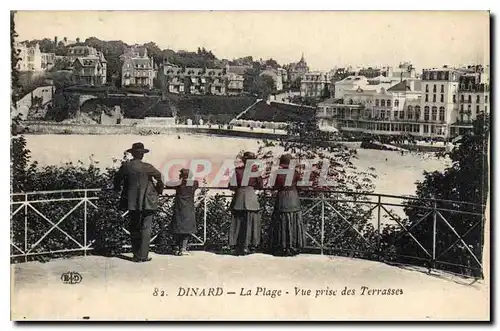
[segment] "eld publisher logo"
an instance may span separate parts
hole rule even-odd
[[[66,272],[61,275],[61,281],[65,284],[77,284],[81,282],[82,280],[82,276],[77,272]]]

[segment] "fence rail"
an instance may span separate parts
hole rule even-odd
[[[413,197],[382,194],[338,191],[323,191],[319,192],[305,192],[301,197],[305,227],[306,248],[317,251],[321,254],[334,254],[339,251],[355,253],[369,253],[373,257],[384,260],[387,254],[426,262],[430,270],[438,265],[452,266],[456,268],[477,269],[482,275],[482,250],[484,222],[484,206],[466,202],[437,199],[421,199]],[[30,256],[75,252],[81,252],[85,255],[94,249],[95,238],[88,238],[88,227],[94,224],[94,211],[99,210],[100,193],[107,190],[93,189],[68,190],[15,193],[11,194],[11,259],[23,258],[26,262]],[[197,219],[199,231],[192,235],[193,239],[192,246],[205,246],[210,240],[208,232],[210,221],[208,217],[208,203],[215,193],[224,200],[231,197],[226,188],[205,187],[200,189],[197,200],[197,206],[201,211],[201,216]],[[388,226],[399,230],[390,240],[397,244],[406,236],[403,246],[414,245],[419,254],[409,256],[396,252],[388,252],[386,230]],[[54,242],[54,249],[41,248],[41,243],[57,233],[67,242],[71,242],[75,247],[62,247]],[[362,248],[351,249],[338,244],[348,234],[353,235],[352,239],[358,240]],[[461,234],[450,220],[458,216],[469,225]],[[76,217],[77,221],[70,230],[62,228],[65,220]],[[160,206],[166,206],[173,195],[164,193],[160,198]],[[452,250],[456,260],[448,261],[441,259]],[[43,230],[35,234],[34,225],[43,223],[47,227]],[[407,221],[404,210],[415,213],[412,222]],[[152,235],[152,245],[164,229],[160,229]],[[265,190],[264,199],[272,199],[272,190]],[[467,236],[471,233],[481,234],[467,243]],[[123,222],[120,226],[124,235],[130,235]],[[443,244],[442,237],[445,230],[449,232]],[[430,221],[430,226],[422,227],[425,221]],[[350,214],[353,209],[359,212],[354,216]],[[57,210],[56,214],[50,216],[51,210]],[[124,212],[121,216],[125,218],[128,212]],[[79,230],[75,227],[80,226],[84,228]]]

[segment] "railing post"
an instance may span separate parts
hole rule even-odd
[[[324,195],[322,192],[321,196],[322,202],[321,221],[321,255],[323,255],[324,251],[324,233],[325,217],[324,219],[325,213],[324,215],[325,208],[325,204]]]
[[[87,205],[87,190],[85,190],[84,193],[84,256],[88,255],[87,254]]]
[[[437,204],[435,200],[433,202],[433,229],[432,233],[433,237],[432,244],[432,255],[431,268],[435,270],[436,252],[436,245],[437,225]]]
[[[379,256],[380,258],[381,246],[381,239],[380,241],[381,233],[381,197],[382,196],[378,195],[377,207],[378,211],[377,216],[377,253]]]
[[[25,239],[24,246],[25,262],[27,262],[28,243],[28,200],[28,195],[29,194],[25,193],[25,211],[24,230]]]
[[[203,224],[204,233],[204,240],[203,244],[205,245],[206,244],[207,236],[207,192],[205,192],[204,197],[204,221],[203,219],[204,225]]]

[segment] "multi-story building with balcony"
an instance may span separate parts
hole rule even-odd
[[[98,53],[98,55],[94,55],[82,57],[77,57],[72,64],[72,78],[75,83],[79,85],[88,85],[97,86],[102,85],[106,83],[107,71],[107,62],[102,53]]]
[[[321,127],[326,130],[333,128],[344,131],[359,132],[380,135],[410,135],[425,138],[433,138],[448,139],[473,128],[471,122],[476,118],[477,114],[489,112],[489,83],[487,79],[487,75],[482,72],[473,72],[469,69],[458,69],[445,67],[437,69],[425,69],[422,73],[422,79],[408,77],[401,82],[387,89],[383,88],[379,90],[359,86],[355,89],[343,91],[343,101],[339,102],[333,98],[319,104],[317,115]]]
[[[462,72],[452,68],[442,67],[444,68],[424,69],[422,73],[422,112],[420,120],[423,122],[422,127],[422,135],[427,136],[450,137],[450,124],[455,123],[457,118],[458,102],[457,104],[459,81]]]
[[[225,69],[189,68],[181,68],[167,63],[160,68],[158,78],[165,82],[165,87],[167,92],[176,94],[215,95],[240,95],[243,91],[243,76],[232,73],[226,73]]]
[[[319,98],[324,97],[329,91],[331,83],[332,78],[330,72],[308,72],[302,76],[301,83],[300,92],[300,96],[304,97]]]
[[[418,117],[420,112],[420,101],[419,82],[411,81],[405,81],[391,87],[387,88],[387,83],[381,82],[377,84],[371,79],[372,84],[345,91],[342,103],[336,97],[319,104],[317,116],[319,120],[320,128],[327,130],[333,129],[374,134],[385,134],[390,135],[406,133],[419,133]]]
[[[227,84],[227,94],[230,95],[239,95],[243,92],[244,82],[244,76],[233,73],[228,73],[226,74]]]
[[[489,112],[489,100],[490,96],[488,75],[482,71],[476,72],[470,72],[466,73],[460,77],[458,88],[458,111],[455,122],[449,127],[452,135],[464,133],[463,132],[472,128],[472,122],[477,118],[478,114],[487,113]]]
[[[122,61],[122,82],[121,80],[122,87],[143,87],[151,89],[153,86],[157,71],[157,66],[154,62],[153,58],[148,57],[147,49],[136,45],[126,49],[124,53],[119,57]]]

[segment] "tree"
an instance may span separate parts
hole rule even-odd
[[[144,44],[144,46],[147,50],[147,52],[149,57],[153,57],[154,61],[156,64],[160,64],[163,63],[164,57],[163,53],[162,55],[162,51],[154,42],[151,42]]]
[[[251,89],[251,93],[257,94],[259,98],[263,99],[267,99],[270,95],[276,91],[276,84],[272,77],[268,75],[259,75],[253,80],[253,84]]]
[[[18,100],[19,95],[18,94],[21,88],[19,81],[19,73],[17,69],[17,64],[20,59],[19,56],[19,52],[15,46],[15,40],[18,36],[15,29],[15,11],[10,11],[10,36],[11,58],[11,101],[14,106]]]
[[[268,66],[272,67],[274,69],[278,69],[280,67],[276,60],[275,60],[271,58],[267,60],[266,59],[265,65]]]
[[[472,131],[463,136],[458,146],[449,154],[452,164],[443,171],[424,172],[424,181],[417,183],[417,197],[421,199],[439,199],[447,201],[437,201],[435,207],[444,210],[440,212],[467,244],[472,246],[474,254],[481,261],[484,233],[483,233],[485,206],[489,190],[488,145],[490,126],[488,115],[479,115],[475,123]],[[451,271],[471,273],[477,275],[478,265],[465,246],[460,242],[456,243],[457,238],[449,228],[439,217],[436,233],[436,250],[439,257],[442,253],[441,260],[448,263],[460,264],[465,267],[449,266]],[[418,238],[424,247],[432,247],[433,231],[432,218],[418,223],[423,213],[422,207],[432,208],[434,202],[425,200],[407,202],[406,212],[409,226],[414,225]],[[401,243],[401,254],[415,256],[422,250],[409,238],[406,243]],[[463,214],[456,212],[447,212],[446,210],[467,212],[472,214]]]
[[[300,91],[301,83],[302,79],[303,78],[299,77],[293,81],[290,86],[291,90],[294,91]]]
[[[323,99],[327,99],[331,97],[331,93],[329,89],[328,85],[325,84],[324,88],[322,92],[321,98]]]

